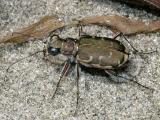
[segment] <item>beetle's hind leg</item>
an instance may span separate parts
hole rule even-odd
[[[137,53],[138,51],[128,40],[125,35],[121,32],[119,33],[115,36],[112,38],[115,39],[120,36],[124,36],[123,37],[128,43],[132,48],[134,51],[135,52]]]
[[[154,90],[154,89],[144,85],[133,79],[137,78],[135,77],[137,76],[133,76],[129,74],[126,75],[129,77],[129,78],[119,75],[114,71],[112,70],[105,70],[105,71],[110,77],[112,81],[113,79],[114,82],[121,83],[126,82],[123,80],[124,81],[116,80],[115,80],[116,78],[117,77],[125,79],[130,81],[131,82],[138,84],[137,85],[146,89],[148,89],[153,92]],[[114,76],[115,78],[111,78]]]
[[[147,54],[151,54],[157,52],[157,50],[147,52],[141,51],[143,50],[140,51],[135,48],[126,37],[121,31],[120,33],[119,33],[114,37],[112,38],[115,39],[120,36],[124,36],[123,37],[132,48],[133,50],[133,54],[140,54],[138,55]]]
[[[142,51],[137,50],[128,40],[125,36],[124,34],[121,34],[128,43],[132,48],[133,50],[133,54],[140,54],[138,55],[147,54],[151,54],[157,52],[157,49],[153,51],[151,51],[145,52],[141,50]]]
[[[109,76],[111,80],[117,83],[122,83],[126,81],[127,80],[131,80],[135,78],[135,76],[132,76],[127,74],[127,76],[118,75],[115,71],[111,70],[105,70],[105,71]],[[117,77],[119,78],[123,78],[121,79],[117,79]]]

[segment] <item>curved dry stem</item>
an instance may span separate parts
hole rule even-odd
[[[136,20],[132,20],[128,18],[121,16],[116,15],[112,15],[108,16],[103,15],[101,16],[93,16],[85,18],[81,20],[81,24],[86,25],[94,24],[97,25],[106,26],[108,27],[113,31],[121,32],[126,35],[130,35],[134,34],[143,33],[155,32],[160,31],[160,20],[154,21],[149,22],[148,24],[144,22]]]
[[[3,43],[22,43],[28,41],[29,41],[30,38],[41,38],[45,36],[51,32],[63,27],[64,27],[64,22],[63,22],[56,17],[52,16],[46,16],[42,18],[39,22],[32,24],[27,27],[20,30],[12,33],[2,38],[2,40],[0,40],[0,44]]]

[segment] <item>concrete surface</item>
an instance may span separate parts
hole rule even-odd
[[[136,84],[129,81],[127,83],[117,84],[109,81],[107,76],[96,75],[87,73],[82,71],[80,82],[80,100],[78,112],[78,115],[74,117],[73,114],[75,110],[76,100],[76,91],[75,80],[73,76],[74,72],[73,72],[62,82],[55,99],[53,101],[51,98],[56,83],[59,76],[59,66],[51,65],[43,60],[43,55],[40,53],[36,55],[19,62],[11,67],[7,74],[6,70],[10,64],[38,50],[42,50],[44,45],[42,40],[39,41],[31,42],[20,45],[12,45],[5,47],[0,46],[0,120],[79,120],[87,120],[85,119],[94,120],[160,120],[160,60],[159,53],[148,55],[140,64],[133,59],[131,63],[134,66],[127,69],[132,73],[134,73],[136,66],[141,65],[142,69],[136,80],[144,85],[154,89],[154,92],[139,86]],[[56,15],[65,20],[76,18],[81,18],[94,15],[108,15],[112,14],[125,15],[132,19],[138,19],[147,22],[151,20],[156,20],[160,18],[144,11],[130,8],[128,6],[121,4],[112,2],[108,0],[85,0],[80,3],[76,0],[0,0],[0,36],[4,36],[9,32],[15,31],[16,29],[24,27],[39,20],[43,16],[48,15]],[[160,50],[160,33],[152,33],[150,34],[142,34],[130,37],[128,37],[129,41],[138,49],[146,50],[154,50],[157,48],[160,53]],[[87,34],[101,36],[108,36],[110,37],[114,34],[100,27],[85,27],[84,30]],[[78,35],[76,29],[64,29],[61,34],[62,37],[70,36],[75,37]]]

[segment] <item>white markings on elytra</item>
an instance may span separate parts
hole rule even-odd
[[[91,62],[93,60],[93,56],[91,56],[90,55],[89,60],[86,61]]]
[[[92,61],[93,60],[93,56],[89,56],[89,59],[88,60],[84,60],[79,57],[79,55],[77,55],[77,59],[83,62],[88,63]]]
[[[113,47],[113,42],[111,42],[111,47]]]
[[[119,66],[120,62],[121,63],[119,59],[117,62]]]
[[[112,52],[109,52],[109,54],[108,58],[111,58],[112,56]]]
[[[103,56],[99,56],[98,60],[99,58],[99,65],[101,65],[102,59],[105,57]]]

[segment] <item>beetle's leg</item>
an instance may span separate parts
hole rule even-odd
[[[115,71],[111,70],[105,70],[105,71],[110,77],[113,76],[122,78],[127,80],[131,80],[134,79],[134,76],[128,76],[128,78],[117,74]],[[116,82],[125,82],[123,81],[117,81],[113,80]]]
[[[142,87],[146,89],[148,89],[152,91],[154,91],[154,89],[144,85],[140,83],[136,80],[132,79],[129,80],[132,81],[132,82],[137,84],[137,85]],[[132,74],[127,74],[127,75],[132,77],[135,78],[137,77],[135,76],[130,75]]]
[[[56,88],[52,96],[52,100],[54,98],[57,91],[60,83],[63,77],[66,76],[71,66],[70,61],[68,59],[64,64],[64,66],[63,66],[61,74],[59,79],[56,85]]]
[[[131,44],[123,33],[120,33],[128,43],[132,48],[134,51],[134,53],[141,53]]]
[[[75,70],[76,68],[76,82],[77,90],[77,94],[76,105],[76,109],[74,115],[78,114],[77,113],[79,102],[79,82],[80,72],[79,67],[79,63],[77,61],[76,65]]]
[[[118,33],[113,39],[115,39],[120,36],[124,36],[123,37],[128,43],[132,48],[134,50],[133,54],[138,54],[136,53],[141,54],[150,54],[156,52],[157,52],[157,50],[148,52],[140,51],[139,51],[133,46],[122,32]]]
[[[143,88],[151,90],[153,93],[154,89],[147,86],[143,85],[137,81],[132,79],[132,80],[129,81],[133,81],[131,82],[135,83],[139,86],[143,87]]]
[[[82,29],[83,24],[82,26],[81,21],[77,21],[79,22],[77,26],[78,28],[79,26],[79,29],[78,34],[79,32],[78,36],[79,34],[79,39],[83,37],[88,36],[87,33],[83,32],[83,27]]]
[[[83,31],[82,26],[83,25],[79,24],[79,38],[81,38],[82,32]]]
[[[118,37],[121,36],[122,33],[119,33],[117,34],[112,38],[115,39]]]
[[[129,44],[135,52],[139,52],[138,51],[128,40],[124,35],[122,32],[118,33],[113,39],[115,39],[120,36],[123,36],[124,38]]]
[[[78,31],[78,35],[79,39],[80,39],[83,33],[83,29],[82,26],[81,21],[78,21],[77,27],[79,28]]]
[[[132,48],[134,50],[133,54],[140,54],[138,55],[145,54],[151,54],[157,52],[157,50],[146,52],[137,50],[128,40],[124,35],[125,34],[121,34],[124,38],[129,44]]]
[[[118,74],[111,70],[105,70],[106,73],[110,76],[121,77],[119,78],[127,79],[133,82],[134,83],[138,84],[137,85],[150,90],[153,91],[154,91],[154,89],[141,84],[142,83],[140,83],[137,81],[133,79],[136,78],[136,76],[133,76],[129,74],[126,74],[132,78],[130,79],[129,79],[123,76],[119,75],[116,75]],[[116,82],[115,79],[114,81]],[[116,81],[119,82],[121,81]],[[122,82],[123,82],[123,81],[122,80]]]

